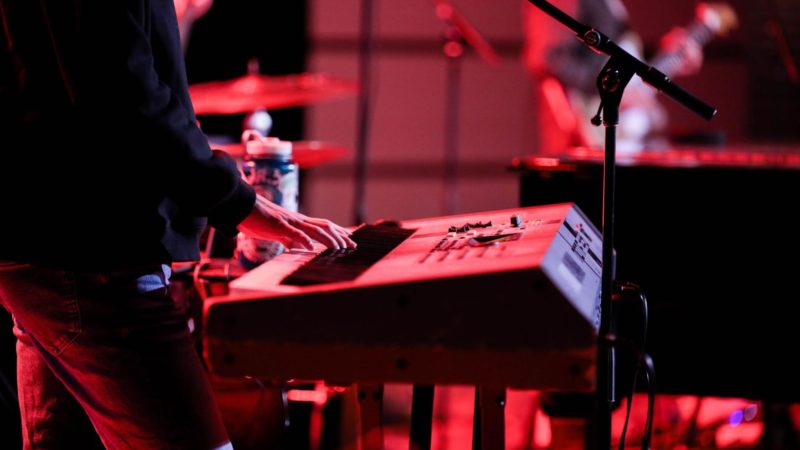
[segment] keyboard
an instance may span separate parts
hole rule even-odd
[[[317,245],[317,252],[286,252],[232,281],[230,293],[205,300],[205,349],[214,372],[227,376],[257,376],[272,379],[322,379],[342,381],[387,381],[427,384],[470,384],[584,391],[595,388],[596,341],[599,312],[600,263],[591,255],[601,255],[602,241],[600,234],[574,205],[562,204],[401,221],[399,226],[364,226],[354,232],[357,250],[334,252]]]
[[[327,249],[285,278],[281,283],[285,285],[304,286],[344,281],[352,281],[380,260],[414,233],[415,229],[406,229],[389,225],[364,225],[351,234],[351,239],[357,243],[357,248],[340,250]]]

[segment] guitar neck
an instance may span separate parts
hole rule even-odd
[[[672,51],[660,51],[650,60],[650,64],[658,69],[671,78],[682,64],[683,66],[685,57],[683,51],[685,44]],[[706,45],[714,36],[715,32],[700,20],[694,20],[687,28],[686,42],[690,41],[696,43],[700,48]]]

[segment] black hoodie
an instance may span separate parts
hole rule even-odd
[[[206,137],[198,127],[189,96],[173,0],[0,0],[1,31],[0,36],[0,260],[37,263],[66,268],[101,270],[198,258],[198,237],[207,222],[230,235],[254,206],[255,193],[240,177],[234,161],[223,153],[210,150]]]

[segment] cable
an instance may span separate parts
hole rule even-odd
[[[647,354],[645,353],[643,357],[645,364],[646,371],[645,372],[648,384],[648,408],[645,428],[642,439],[641,448],[643,450],[650,450],[650,445],[652,438],[656,391],[655,384],[655,370],[652,358]]]
[[[634,375],[631,391],[627,396],[626,414],[624,424],[620,439],[619,446],[619,450],[624,450],[625,443],[633,401],[633,395],[635,391],[636,386],[636,382],[638,375],[639,370],[638,365]]]
[[[625,293],[634,293],[638,295],[642,326],[640,336],[635,336],[629,339],[622,339],[618,341],[629,346],[636,357],[636,362],[630,391],[626,396],[627,400],[625,420],[619,443],[619,450],[624,450],[634,396],[641,369],[644,365],[648,391],[648,410],[642,445],[642,450],[648,450],[652,434],[652,429],[655,401],[655,371],[652,359],[645,351],[646,341],[648,329],[649,315],[648,303],[645,295],[639,286],[628,282],[616,282],[615,287],[615,294],[618,301],[624,298]],[[638,337],[640,342],[636,343]]]

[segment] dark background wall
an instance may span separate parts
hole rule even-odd
[[[440,49],[443,25],[436,17],[430,0],[399,2],[376,1],[378,46],[375,72],[378,86],[375,98],[366,209],[369,219],[423,217],[443,214],[445,60]],[[741,24],[726,37],[718,38],[707,45],[704,65],[698,74],[679,79],[681,84],[720,109],[717,117],[708,123],[665,97],[660,98],[670,114],[671,128],[675,133],[715,134],[723,137],[729,146],[759,142],[798,141],[800,136],[796,118],[800,112],[800,85],[788,80],[772,31],[777,17],[786,30],[791,56],[800,57],[799,0],[731,0]],[[469,51],[464,59],[461,92],[459,210],[465,212],[516,206],[518,197],[518,177],[505,169],[512,157],[536,152],[531,86],[521,62],[523,1],[458,0],[453,2],[501,54],[503,61],[498,67],[489,67]],[[309,70],[352,78],[357,76],[358,1],[317,0],[309,2]],[[306,191],[308,212],[333,218],[347,224],[351,220],[353,157],[315,169],[310,175]],[[649,0],[626,0],[633,27],[642,35],[647,49],[655,49],[661,36],[676,26],[690,23],[697,1],[656,2]],[[356,101],[349,99],[306,107],[306,137],[329,140],[354,148]]]
[[[267,75],[284,75],[304,72],[306,68],[306,57],[309,39],[306,25],[307,7],[305,1],[217,0],[207,14],[198,20],[193,29],[186,53],[187,74],[191,83],[231,79],[248,74],[248,66],[253,61],[257,62],[259,73]],[[303,114],[300,108],[271,111],[274,121],[274,134],[286,139],[298,140],[303,135]],[[243,114],[198,117],[206,134],[238,138],[242,131]]]

